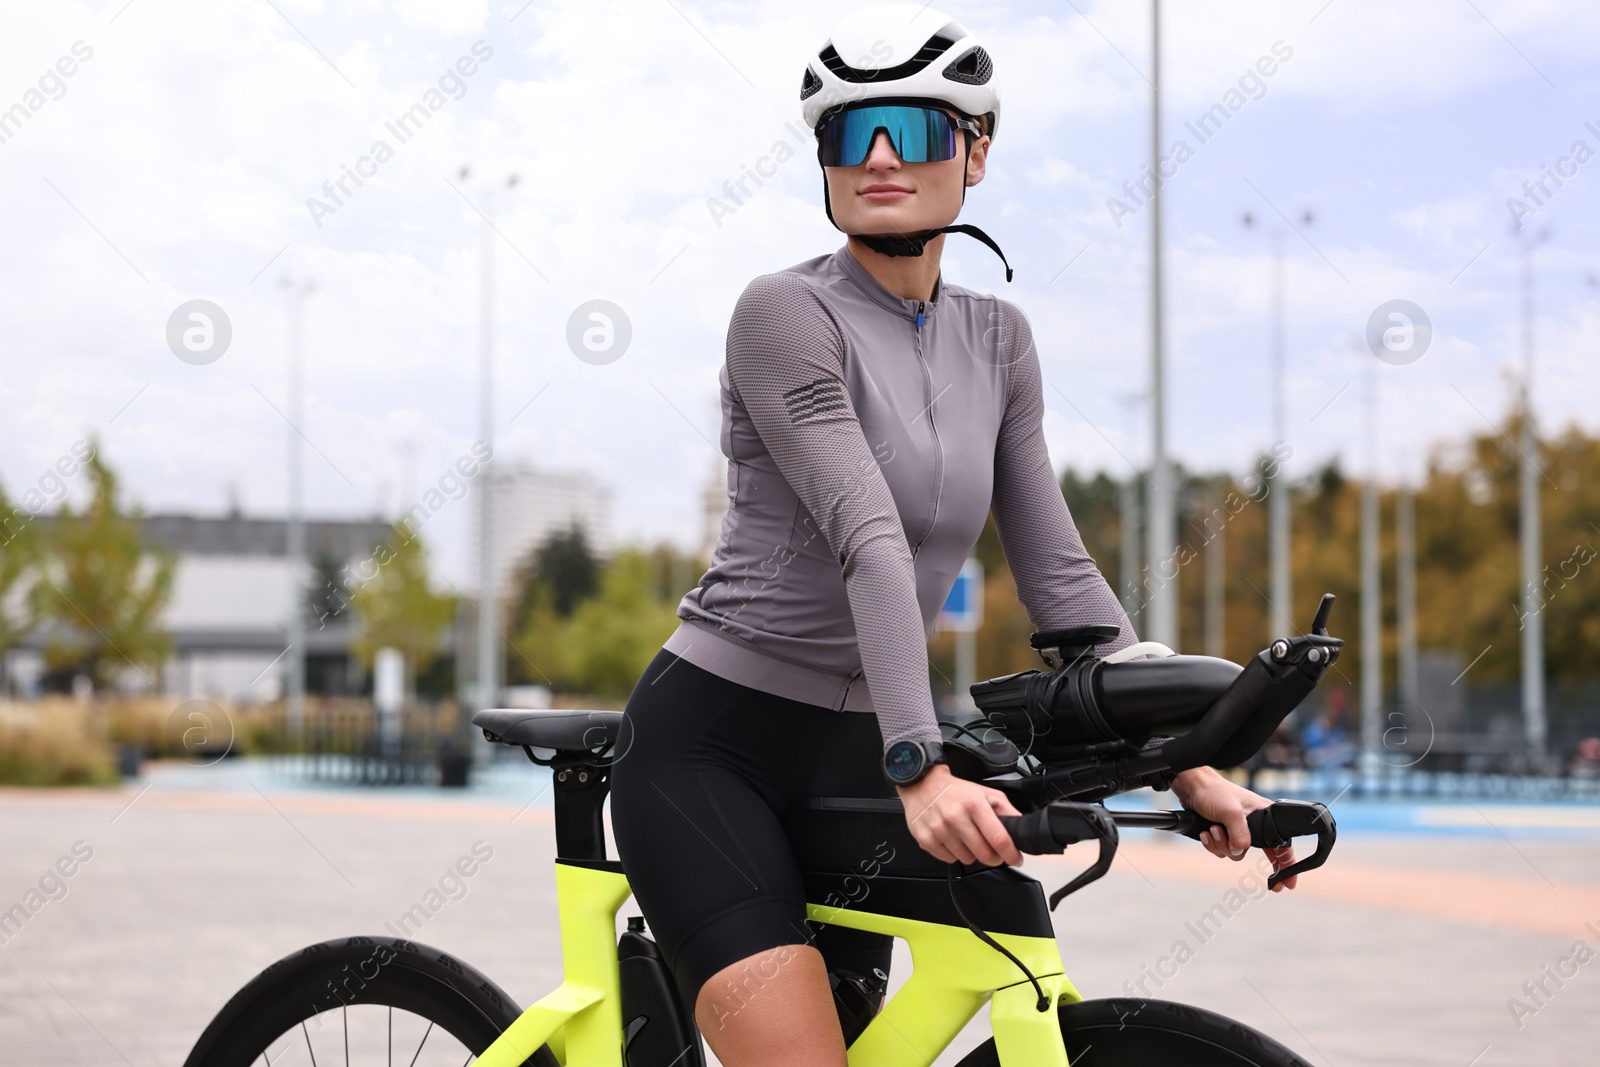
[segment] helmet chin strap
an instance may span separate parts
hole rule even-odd
[[[977,239],[994,251],[1005,266],[1007,283],[1012,281],[1013,271],[997,243],[978,227],[968,224],[954,224],[907,235],[846,234],[854,237],[868,248],[888,257],[920,257],[927,242],[937,235],[952,232],[964,233]],[[832,215],[827,178],[823,172],[825,209],[830,222],[843,232]],[[962,201],[964,206],[966,186],[967,160],[964,159]]]
[[[1005,266],[1007,283],[1012,281],[1013,271],[997,243],[978,227],[968,224],[958,224],[921,232],[915,235],[902,236],[866,235],[851,235],[872,250],[889,257],[906,256],[921,256],[926,242],[938,234],[954,232],[964,233],[977,239],[986,245],[1000,257]]]

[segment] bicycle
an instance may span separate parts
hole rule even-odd
[[[973,685],[977,713],[941,722],[952,771],[1004,790],[1024,815],[1002,819],[1023,852],[1049,855],[1078,842],[1098,841],[1096,862],[1046,899],[1040,882],[1011,867],[942,865],[915,845],[896,797],[812,797],[793,837],[807,879],[809,921],[905,939],[913,959],[912,973],[894,996],[887,996],[887,975],[829,971],[852,1065],[928,1067],[987,1001],[993,1037],[967,1056],[960,1067],[1183,1064],[1187,1067],[1306,1067],[1304,1061],[1272,1038],[1208,1010],[1135,996],[1086,1001],[1067,976],[1049,917],[1060,901],[1105,875],[1115,859],[1119,827],[1157,828],[1196,837],[1209,824],[1188,811],[1112,811],[1098,801],[1145,785],[1164,789],[1178,771],[1203,764],[1234,766],[1251,756],[1315,686],[1343,647],[1325,628],[1334,597],[1326,595],[1309,634],[1276,640],[1244,666],[1144,645],[1101,660],[1092,648],[1116,635],[1114,626],[1035,633],[1029,641],[1049,666]],[[200,1036],[185,1067],[289,1064],[301,1048],[317,1064],[308,1021],[317,1020],[322,1045],[338,1044],[325,1017],[338,1012],[345,1063],[351,1062],[350,1008],[387,1010],[363,1013],[356,1043],[378,1046],[377,1023],[385,1022],[385,1063],[394,1063],[396,1009],[404,1013],[401,1062],[477,1062],[484,1067],[705,1067],[700,1032],[639,916],[617,937],[616,915],[631,893],[621,863],[606,859],[602,810],[622,712],[493,710],[473,716],[489,740],[521,747],[530,759],[552,768],[564,981],[524,1011],[478,970],[428,946],[392,937],[352,937],[314,944],[271,965],[232,997]],[[1253,845],[1276,848],[1304,835],[1318,838],[1315,853],[1269,876],[1269,885],[1324,864],[1336,840],[1335,822],[1322,804],[1279,801],[1248,819]]]

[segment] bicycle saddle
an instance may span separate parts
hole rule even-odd
[[[597,754],[613,747],[617,739],[624,713],[620,711],[597,711],[562,709],[483,709],[472,716],[472,723],[481,728],[489,741],[568,753]]]

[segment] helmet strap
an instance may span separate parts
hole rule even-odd
[[[977,239],[994,251],[1005,266],[1007,283],[1012,281],[1013,271],[997,243],[978,227],[968,224],[955,224],[914,234],[878,235],[846,234],[854,237],[869,249],[888,257],[920,257],[927,242],[936,235],[953,232],[964,233]],[[825,211],[830,222],[843,233],[832,213],[825,167],[823,176]],[[970,159],[971,135],[967,133],[968,151],[963,164],[962,202],[964,206],[966,188],[967,164]],[[821,158],[819,145],[819,167]]]

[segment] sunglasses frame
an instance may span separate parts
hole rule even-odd
[[[951,113],[954,109],[944,102],[922,98],[876,98],[845,104],[830,110],[819,117],[814,133],[818,142],[819,162],[821,157],[823,132],[825,126],[844,113],[871,107],[894,106],[912,107],[941,113],[953,122],[956,128],[966,134],[968,152],[976,138],[983,135],[981,129],[971,120]],[[881,130],[887,132],[884,126],[875,128],[862,159],[853,164],[832,164],[841,168],[859,166],[870,156],[877,132]],[[902,162],[906,162],[894,144],[894,138],[890,136],[891,149]],[[924,162],[944,162],[948,160],[932,160]]]

